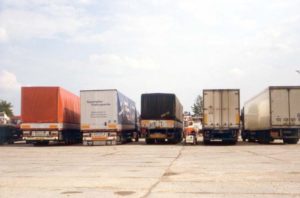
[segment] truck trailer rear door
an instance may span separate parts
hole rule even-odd
[[[231,90],[228,92],[229,102],[229,113],[228,122],[229,128],[233,128],[231,127],[237,128],[239,127],[240,117],[239,113],[240,114],[239,97],[239,91],[237,90]]]
[[[289,124],[289,93],[288,89],[278,89],[274,88],[276,89],[271,89],[270,93],[271,95],[271,122],[273,126],[279,126],[277,127],[284,126],[288,126]]]
[[[300,89],[298,88],[294,88],[296,89],[290,89],[289,93],[289,97],[290,103],[289,101],[290,107],[290,125],[295,126],[300,126]]]
[[[229,91],[225,90],[221,91],[220,91],[222,95],[222,112],[221,110],[222,114],[222,128],[228,128],[229,116],[229,106],[230,100],[229,95]]]

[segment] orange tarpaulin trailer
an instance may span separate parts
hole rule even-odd
[[[62,88],[58,87],[22,87],[21,115],[23,123],[65,123],[80,124],[80,98],[77,96]]]
[[[50,142],[64,142],[65,144],[78,143],[82,142],[82,135],[80,131],[80,98],[60,87],[22,87],[21,115],[23,123],[20,125],[23,132],[23,138],[27,143],[40,144],[47,144]]]

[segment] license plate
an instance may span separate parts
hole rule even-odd
[[[105,136],[96,136],[92,137],[93,142],[94,141],[98,141],[96,140],[101,141],[109,139]]]
[[[32,132],[32,135],[35,136],[44,137],[49,135],[49,133],[45,131],[36,131]]]
[[[97,133],[92,133],[92,137],[107,137],[108,135],[108,133],[102,132],[95,132]]]
[[[166,135],[162,134],[152,134],[151,133],[150,138],[157,139],[165,139],[166,137]]]

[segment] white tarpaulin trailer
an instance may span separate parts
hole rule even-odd
[[[114,144],[117,142],[124,142],[128,141],[132,138],[133,132],[136,132],[137,128],[137,115],[135,103],[130,99],[121,93],[117,90],[84,90],[80,92],[81,108],[81,130],[83,133],[83,144]]]

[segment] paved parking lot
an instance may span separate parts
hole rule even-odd
[[[93,146],[95,147],[77,145],[71,146],[62,146],[58,145],[35,147],[30,145],[20,144],[0,146],[0,197],[123,197],[228,197],[232,198],[249,197],[300,197],[300,145],[286,145],[279,143],[264,145],[240,142],[234,146],[217,144],[206,146],[200,144],[195,146],[173,145],[146,145],[142,142],[124,145],[110,146]]]

